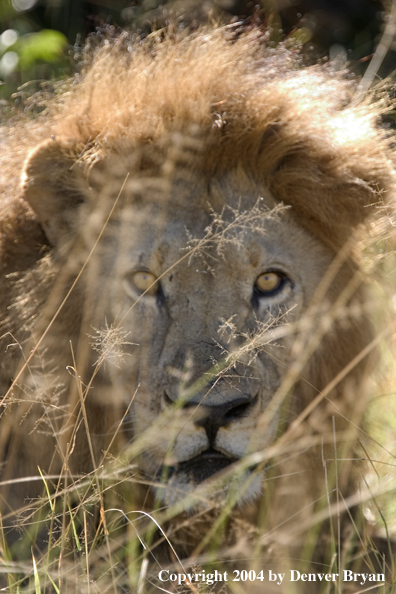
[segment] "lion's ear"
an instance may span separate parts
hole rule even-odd
[[[87,185],[81,167],[77,161],[81,148],[74,142],[67,139],[49,139],[40,144],[30,153],[25,162],[22,178],[23,196],[36,214],[50,243],[55,246],[71,234],[77,227],[77,208],[84,200],[84,189]]]

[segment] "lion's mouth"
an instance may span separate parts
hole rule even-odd
[[[255,472],[257,464],[242,470],[240,466],[241,459],[223,454],[212,447],[189,460],[173,465],[163,466],[157,476],[159,482],[156,486],[158,495],[165,504],[172,505],[190,496],[196,491],[198,499],[188,500],[186,510],[200,509],[202,505],[206,507],[208,500],[224,501],[229,489],[233,484],[233,492],[238,492],[239,504],[245,501],[251,501],[260,495],[262,491],[262,472]],[[201,486],[205,489],[210,488],[208,492],[204,491],[204,500],[199,493]]]
[[[237,461],[237,459],[226,456],[212,448],[210,448],[191,459],[180,463],[176,465],[167,467],[167,474],[168,480],[175,475],[183,476],[185,481],[191,484],[199,484],[218,473]]]

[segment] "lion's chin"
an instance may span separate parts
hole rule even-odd
[[[228,500],[232,500],[236,505],[240,506],[249,503],[261,494],[263,473],[250,470],[244,471],[237,470],[233,473],[226,469],[238,461],[237,459],[228,457],[214,450],[209,449],[195,457],[174,466],[163,467],[161,473],[162,484],[156,486],[157,497],[166,505],[180,505],[185,511],[194,512],[224,503]]]

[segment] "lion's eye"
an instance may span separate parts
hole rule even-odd
[[[155,281],[157,280],[155,275],[147,271],[135,271],[131,276],[131,280],[133,285],[138,291],[147,295],[156,295],[159,288],[159,283]]]
[[[279,273],[272,271],[268,271],[258,276],[255,283],[255,289],[258,295],[266,295],[266,296],[274,294],[281,289],[285,281],[285,277]]]

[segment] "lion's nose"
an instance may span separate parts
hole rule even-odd
[[[239,392],[238,395],[229,396],[228,400],[219,404],[209,404],[205,402],[205,398],[197,402],[194,398],[182,404],[181,408],[186,409],[190,409],[192,418],[195,425],[204,429],[211,445],[214,443],[218,430],[222,427],[226,427],[231,423],[239,420],[251,414],[258,401],[258,395],[252,397],[251,394],[243,396]],[[164,397],[164,401],[167,406],[174,404],[177,400],[170,397],[165,390]]]
[[[241,398],[218,406],[205,406],[202,404],[199,405],[200,413],[194,424],[204,429],[208,438],[210,446],[213,446],[219,429],[228,425],[233,422],[238,420],[249,414],[256,403],[258,397],[256,396],[253,400]]]

